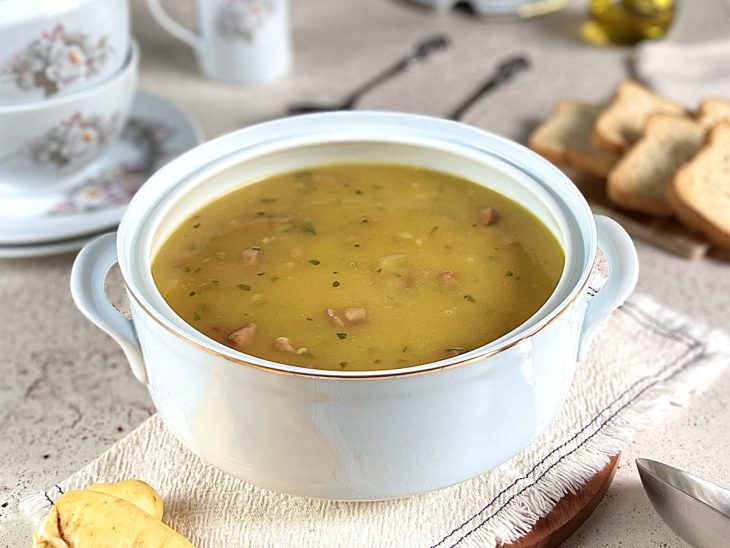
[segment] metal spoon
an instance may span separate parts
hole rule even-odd
[[[413,67],[433,53],[446,48],[450,45],[449,39],[443,35],[437,35],[419,42],[413,51],[399,60],[382,72],[363,84],[338,103],[326,105],[318,104],[296,104],[288,107],[288,113],[291,115],[317,112],[341,110],[351,110],[363,95],[382,83],[404,71]]]
[[[452,111],[448,116],[449,119],[459,121],[466,112],[470,108],[485,95],[495,89],[511,80],[518,73],[529,68],[530,64],[529,59],[522,55],[516,55],[501,62],[494,73],[469,96]]]
[[[730,491],[679,469],[649,459],[639,458],[636,463],[643,486],[653,507],[665,523],[681,538],[695,547],[710,547],[727,546],[730,538]]]

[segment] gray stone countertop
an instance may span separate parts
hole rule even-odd
[[[530,55],[534,67],[515,85],[496,92],[469,111],[465,121],[521,141],[536,121],[547,116],[556,100],[568,96],[597,101],[607,99],[618,80],[625,78],[630,50],[592,48],[578,41],[575,30],[586,9],[581,3],[563,13],[534,21],[498,23],[474,20],[462,14],[436,15],[396,1],[348,2],[325,0],[292,3],[295,69],[285,81],[259,88],[238,88],[200,79],[191,52],[157,28],[140,0],[133,0],[133,29],[143,48],[139,86],[174,101],[198,120],[209,138],[261,120],[282,116],[286,104],[304,99],[335,100],[410,48],[419,38],[437,31],[449,32],[454,42],[451,51],[377,89],[363,99],[361,108],[403,110],[442,116],[482,80],[500,56],[522,50]],[[73,253],[49,258],[0,261],[0,349],[3,359],[0,365],[0,540],[24,527],[15,509],[19,498],[58,482],[100,454],[155,411],[145,390],[133,377],[118,346],[76,311],[67,288]],[[662,460],[729,487],[730,421],[730,368],[708,390],[694,398],[688,407],[675,407],[661,423],[639,434],[624,455],[611,489],[594,514],[566,544],[572,546],[683,546],[652,510],[642,490],[633,461],[638,455]],[[641,270],[638,289],[668,306],[730,332],[730,264],[712,259],[689,262],[637,241]],[[707,0],[707,11],[682,10],[675,34],[689,40],[723,33],[730,18],[721,0]],[[114,271],[108,281],[113,300],[121,299],[121,281]]]

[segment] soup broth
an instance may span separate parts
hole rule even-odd
[[[437,361],[474,349],[498,338],[522,324],[544,304],[557,285],[565,263],[562,247],[547,227],[525,208],[500,194],[468,180],[425,169],[395,165],[346,164],[277,175],[243,187],[209,203],[175,229],[153,258],[152,276],[163,297],[178,315],[206,336],[245,353],[281,363],[326,370],[376,370],[400,368]]]

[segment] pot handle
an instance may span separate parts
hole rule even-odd
[[[142,355],[140,344],[132,321],[125,318],[108,300],[104,291],[104,282],[109,269],[117,262],[116,247],[116,233],[109,233],[101,236],[86,245],[78,255],[74,262],[71,274],[70,287],[73,300],[80,311],[93,323],[108,334],[120,345],[128,360],[135,377],[147,385],[148,378]]]
[[[161,0],[147,0],[147,4],[150,11],[153,16],[162,27],[175,37],[188,44],[197,50],[201,50],[203,45],[203,41],[200,36],[185,27],[173,19],[161,5]]]
[[[631,239],[624,229],[616,221],[604,216],[594,215],[597,231],[598,246],[606,256],[609,271],[606,283],[588,304],[582,328],[577,359],[582,360],[585,356],[589,348],[597,326],[612,312],[619,306],[624,303],[636,286],[639,270],[638,259],[635,247]]]

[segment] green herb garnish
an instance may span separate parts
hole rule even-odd
[[[280,279],[278,276],[272,276],[270,279],[271,282],[274,282]]]
[[[434,226],[431,230],[429,234],[429,235],[433,235],[439,228],[439,226]]]
[[[347,362],[343,361],[344,362],[339,362],[339,366],[343,369],[347,366]]]
[[[336,288],[340,286],[341,285],[339,281],[333,281],[332,286],[332,287]]]
[[[193,225],[193,228],[196,229],[200,227],[201,226],[200,223],[197,223]]]
[[[469,302],[475,305],[476,301],[472,295],[466,294],[463,298]]]
[[[261,202],[266,203],[272,203],[276,201],[278,199],[274,198],[265,198],[261,199]]]
[[[514,276],[514,274],[511,270],[507,270],[509,271],[506,271],[506,276],[510,277]]]
[[[336,333],[337,337],[341,340],[345,340],[347,337],[347,333],[343,333],[340,332]]]
[[[193,321],[197,321],[201,319],[201,317],[199,313],[198,312],[194,312],[193,315]]]
[[[311,234],[316,235],[317,233],[313,223],[311,222],[307,222],[302,225],[303,230]]]
[[[251,287],[249,285],[245,284],[238,284],[237,287],[242,290],[245,291],[250,291],[251,289]]]
[[[310,259],[308,262],[313,265],[315,265],[315,266],[320,264],[320,261],[316,259]]]
[[[194,291],[190,291],[189,296],[190,297],[195,296],[196,294],[196,292]]]

